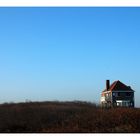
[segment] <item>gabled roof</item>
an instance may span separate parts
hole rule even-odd
[[[109,90],[108,91],[131,91],[134,92],[133,88],[132,90],[131,87],[124,84],[118,80],[118,81],[113,82],[110,86]],[[102,92],[104,92],[107,91],[106,89]]]

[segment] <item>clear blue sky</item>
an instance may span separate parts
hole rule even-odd
[[[105,80],[110,79],[112,83],[115,80],[119,80],[132,87],[135,91],[136,106],[140,106],[139,99],[140,101],[140,19],[140,8],[70,8],[63,8],[0,8],[0,102],[11,102],[9,101],[18,102],[28,99],[33,101],[36,100],[81,100],[95,102],[99,102],[101,92],[105,87]]]

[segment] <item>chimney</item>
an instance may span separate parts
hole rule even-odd
[[[110,80],[106,80],[106,90],[108,91],[110,87]]]

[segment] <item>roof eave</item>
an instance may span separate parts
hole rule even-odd
[[[112,90],[112,92],[122,91],[125,92],[129,92],[127,91],[132,92],[136,92],[133,90]]]

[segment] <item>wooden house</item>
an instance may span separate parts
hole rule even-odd
[[[135,103],[134,105],[134,90],[129,86],[128,86],[121,82],[119,80],[114,82],[110,85],[110,81],[108,80],[106,80],[106,89],[102,91],[101,96],[100,102],[102,107],[134,107]]]

